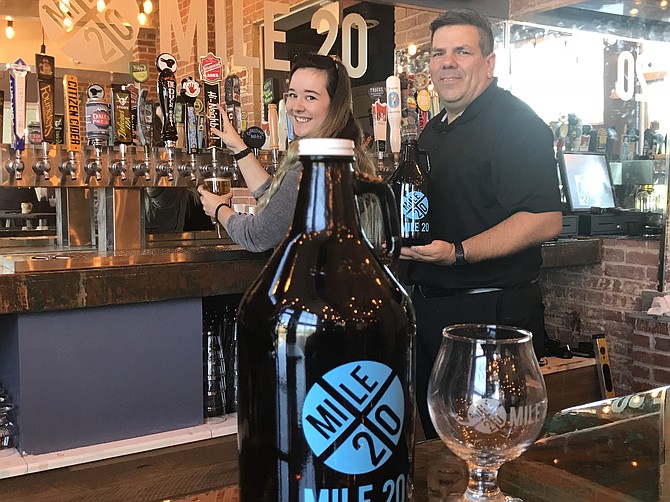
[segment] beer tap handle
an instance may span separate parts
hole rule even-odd
[[[271,103],[268,106],[268,119],[270,135],[270,150],[279,150],[278,127],[278,111],[277,104]]]
[[[23,151],[25,147],[26,111],[26,77],[30,69],[23,59],[19,58],[10,65],[10,91],[12,110],[13,138],[13,146],[16,151]]]
[[[288,118],[284,99],[279,101],[278,110],[278,138],[279,150],[285,151],[287,147],[288,137]]]
[[[222,146],[221,139],[212,132],[212,128],[221,129],[221,122],[220,113],[217,105],[220,103],[220,84],[223,74],[222,60],[210,52],[206,56],[200,57],[199,70],[201,79],[203,82],[203,94],[205,103],[206,123],[206,144],[207,148],[212,150],[212,165],[216,168],[216,148]]]
[[[141,88],[138,94],[136,124],[137,122],[137,131],[140,142],[142,146],[152,145],[153,119],[153,108],[152,103],[147,101],[148,90],[144,88]]]
[[[123,144],[127,145],[132,144],[132,129],[131,106],[131,97],[129,92],[119,85],[113,85],[111,89],[111,99],[112,105],[111,109],[112,127],[112,135],[114,144],[119,145]]]
[[[195,110],[195,102],[200,93],[200,85],[194,78],[188,77],[187,79],[183,79],[181,83],[182,88],[181,92],[185,103],[185,113],[186,151],[189,155],[198,153],[198,119]]]
[[[192,181],[196,181],[196,176],[197,162],[196,155],[198,151],[198,118],[195,109],[195,102],[197,97],[200,93],[200,86],[198,82],[191,77],[186,78],[181,81],[181,93],[184,103],[185,142],[186,152],[190,157],[190,161],[182,163],[179,167],[179,171],[182,176],[187,177]]]
[[[178,138],[175,113],[177,92],[177,88],[176,79],[174,73],[177,67],[175,58],[170,53],[161,53],[156,60],[156,67],[160,73],[157,82],[157,88],[161,109],[163,113],[163,124],[161,134],[162,139],[168,146],[168,142],[176,142]]]
[[[386,81],[387,95],[387,119],[389,126],[389,145],[396,161],[399,155],[401,139],[400,137],[401,109],[400,79],[396,76],[389,76]]]
[[[240,87],[240,82],[239,77],[235,74],[231,74],[226,77],[224,81],[224,96],[227,114],[229,121],[238,133],[241,134],[242,130]]]
[[[35,57],[37,76],[37,83],[41,123],[42,141],[49,143],[54,143],[55,139],[55,112],[54,107],[55,85],[55,76],[54,72],[55,66],[55,61],[54,57],[44,54],[38,53]]]
[[[81,132],[78,86],[78,78],[73,75],[64,75],[63,81],[64,95],[64,100],[66,140],[65,143],[68,152],[81,152]]]
[[[109,137],[110,119],[109,104],[104,101],[105,93],[104,88],[99,84],[91,84],[87,89],[87,99],[85,107],[86,125],[86,132],[89,142],[94,146],[95,152],[94,158],[85,164],[85,170],[88,176],[94,176],[99,182],[102,178],[101,171],[101,148],[108,143]]]
[[[108,143],[109,138],[110,118],[109,104],[104,101],[105,93],[104,88],[99,84],[91,84],[87,89],[87,99],[85,107],[86,125],[86,134],[89,142],[95,146],[97,151],[103,145]]]

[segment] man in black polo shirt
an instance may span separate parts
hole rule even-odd
[[[419,145],[428,152],[431,166],[429,192],[432,242],[427,245],[402,248],[406,280],[414,285],[412,297],[417,317],[417,401],[426,437],[437,437],[428,414],[426,399],[428,379],[442,339],[441,331],[445,326],[460,323],[504,324],[529,329],[534,335],[534,345],[537,357],[544,356],[544,309],[538,278],[541,261],[541,243],[558,235],[562,227],[561,207],[552,134],[548,126],[524,103],[499,87],[494,76],[493,36],[488,20],[469,8],[446,11],[431,24],[431,50],[430,71],[433,84],[445,109],[430,121],[420,136]]]

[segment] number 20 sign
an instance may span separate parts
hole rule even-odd
[[[342,60],[351,78],[359,78],[364,75],[367,69],[368,41],[367,25],[365,20],[359,13],[350,13],[342,19]],[[321,8],[314,13],[311,20],[311,28],[315,29],[319,34],[328,33],[322,45],[318,51],[319,54],[328,55],[336,40],[338,32],[338,20],[335,14],[330,10],[325,8]],[[352,56],[353,52],[352,41],[352,29],[358,29],[358,38],[357,57],[358,64],[354,67],[352,63]],[[325,23],[326,28],[323,27]]]

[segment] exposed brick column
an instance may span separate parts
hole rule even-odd
[[[628,315],[641,309],[641,292],[645,290],[656,290],[659,261],[659,242],[644,240],[603,238],[604,255],[602,263],[596,265],[546,269],[542,269],[540,275],[546,309],[545,318],[549,336],[573,344],[579,341],[590,341],[591,334],[604,333],[607,339],[616,393],[625,394],[633,391],[633,361],[637,360],[634,351],[633,321]]]

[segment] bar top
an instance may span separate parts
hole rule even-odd
[[[670,451],[665,445],[670,393],[667,387],[566,409],[546,419],[540,438],[518,458],[503,465],[499,478],[501,490],[528,502],[600,501],[615,502],[658,502],[670,500],[667,468]],[[57,470],[2,480],[0,486],[3,502],[23,502],[27,500],[48,500],[52,502],[79,500],[142,502],[149,500],[169,500],[173,502],[216,501],[239,502],[238,487],[237,441],[233,435],[91,464],[83,468]],[[417,444],[415,449],[414,502],[438,502],[447,494],[465,491],[466,466],[437,439]]]
[[[61,310],[182,298],[190,298],[243,293],[251,282],[261,271],[271,253],[250,253],[235,244],[203,247],[154,249],[105,255],[94,251],[64,252],[57,253],[41,250],[28,254],[3,256],[3,272],[0,276],[0,313],[18,313]]]
[[[529,502],[586,501],[668,501],[670,496],[665,468],[670,452],[665,445],[664,423],[668,416],[670,394],[667,387],[616,398],[566,409],[546,419],[541,437],[520,457],[503,465],[499,477],[500,487],[506,493]],[[451,500],[450,495],[464,492],[467,484],[467,471],[465,463],[454,455],[438,439],[417,444],[415,452],[414,502]],[[237,487],[233,485],[209,492],[212,500],[236,500]],[[172,502],[189,502],[195,499],[191,497],[172,498]],[[230,475],[230,468],[237,465],[231,462],[227,467]]]
[[[51,247],[37,247],[30,252],[13,253],[9,251],[2,255],[2,272],[0,276],[0,314],[62,310],[173,299],[243,293],[251,282],[261,271],[271,252],[251,253],[234,244],[159,247],[165,243],[159,242],[157,246],[146,250],[118,251],[106,254],[96,251],[75,249],[54,251]],[[543,244],[543,259],[547,268],[598,263],[602,256],[601,239],[584,238],[560,240]]]

